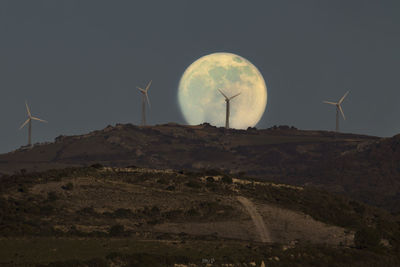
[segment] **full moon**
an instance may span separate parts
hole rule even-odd
[[[230,53],[215,53],[201,57],[191,64],[185,71],[180,80],[178,92],[178,99],[180,107],[184,117],[188,124],[195,125],[207,122],[216,126],[225,126],[226,107],[225,98],[218,90],[219,88],[228,98],[239,93],[241,94],[230,101],[230,127],[240,129],[245,129],[248,127],[254,127],[260,120],[265,110],[267,102],[267,88],[263,77],[259,71],[251,62],[240,56]]]

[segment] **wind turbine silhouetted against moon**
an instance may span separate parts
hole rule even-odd
[[[231,128],[244,129],[255,126],[261,118],[265,110],[267,102],[267,88],[264,80],[261,74],[255,66],[247,60],[237,55],[229,53],[215,53],[200,58],[191,64],[184,73],[180,81],[178,92],[178,99],[181,110],[185,119],[188,123],[193,125],[205,122],[218,126],[225,126],[225,102],[218,89],[222,90],[228,95],[233,95],[241,91],[241,95],[231,104],[230,119],[230,124]]]

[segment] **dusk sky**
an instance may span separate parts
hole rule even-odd
[[[335,130],[335,107],[321,103],[323,100],[336,101],[348,90],[351,90],[343,105],[347,121],[341,121],[341,130],[345,132],[384,136],[391,136],[400,133],[400,89],[399,85],[400,55],[400,1],[337,0],[333,1],[221,1],[175,1],[2,1],[0,3],[0,118],[1,127],[0,153],[7,152],[27,143],[27,129],[19,130],[20,125],[26,120],[25,99],[29,103],[34,116],[47,120],[48,124],[33,122],[33,142],[53,141],[56,136],[82,134],[118,123],[141,124],[141,95],[135,86],[145,86],[149,80],[154,80],[149,95],[152,107],[148,114],[148,123],[152,125],[173,122],[185,124],[177,100],[177,88],[183,72],[195,60],[210,53],[221,52],[235,53],[247,59],[257,67],[265,79],[268,90],[267,108],[256,128],[266,128],[276,125],[289,125],[302,129]]]

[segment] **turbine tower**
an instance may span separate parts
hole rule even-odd
[[[347,95],[348,95],[349,91],[347,91],[340,100],[336,103],[334,102],[324,101],[322,102],[327,104],[334,105],[336,106],[336,132],[339,132],[339,116],[340,118],[339,111],[343,117],[344,121],[345,120],[345,116],[342,108],[341,105]]]
[[[151,80],[146,87],[146,89],[143,89],[139,87],[137,87],[142,94],[142,120],[141,125],[144,126],[146,125],[146,100],[150,109],[150,103],[148,95],[148,91],[152,82]]]
[[[27,113],[28,115],[28,119],[21,125],[20,129],[22,129],[26,124],[30,124],[28,126],[28,146],[32,146],[31,138],[32,128],[32,120],[34,120],[42,122],[47,123],[47,121],[40,119],[36,117],[32,116],[28,105],[26,101],[25,101]]]
[[[226,107],[226,121],[225,128],[228,129],[229,129],[229,124],[230,108],[230,100],[231,100],[241,94],[242,93],[239,93],[231,97],[227,97],[220,89],[217,90],[225,97]]]

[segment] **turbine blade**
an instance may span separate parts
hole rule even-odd
[[[19,129],[21,129],[29,122],[31,118],[28,118],[21,126]]]
[[[27,101],[25,101],[26,107],[27,112],[29,117],[31,117],[31,113],[29,107],[27,103]]]
[[[347,95],[348,95],[349,91],[347,91],[339,101],[338,104],[340,105],[344,100]]]
[[[323,101],[323,103],[334,105],[337,105],[337,103],[327,101]]]
[[[146,87],[145,91],[147,92],[149,89],[152,82],[152,80],[151,80]]]
[[[150,109],[151,107],[149,99],[147,92],[145,93],[147,102],[149,106]]]
[[[142,92],[142,93],[146,93],[147,92],[143,89],[139,87],[136,88]]]
[[[342,115],[344,120],[346,119],[342,108],[340,105],[338,107]]]
[[[229,98],[229,100],[231,100],[236,97],[240,95],[242,93],[239,93]]]
[[[228,101],[229,99],[219,88],[218,90]]]
[[[34,120],[46,123],[49,123],[47,121],[40,119],[36,117],[32,117],[34,116],[30,117]]]

